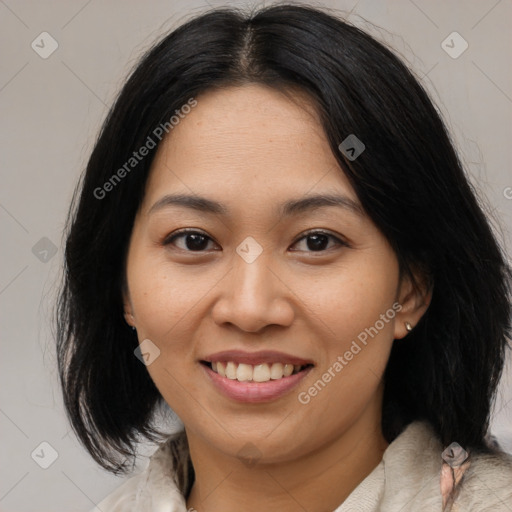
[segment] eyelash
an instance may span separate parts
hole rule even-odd
[[[195,229],[188,228],[177,231],[166,237],[163,241],[163,245],[166,246],[170,245],[178,238],[188,234],[195,234],[200,235],[212,241],[214,240],[204,233]],[[306,238],[312,235],[323,235],[333,240],[335,240],[338,246],[350,247],[348,243],[342,240],[338,237],[326,231],[320,230],[311,230],[302,234],[302,236],[294,241],[293,245]],[[207,251],[190,251],[192,250],[177,248],[180,250],[191,253],[203,253]],[[329,249],[318,251],[297,251],[300,252],[321,253],[329,251]]]

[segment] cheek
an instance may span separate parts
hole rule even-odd
[[[364,334],[378,322],[377,328],[381,337],[388,338],[393,336],[393,322],[394,314],[386,316],[386,313],[392,306],[395,301],[398,276],[398,268],[396,262],[391,258],[364,256],[354,255],[353,261],[346,260],[343,266],[328,273],[312,282],[306,279],[296,279],[294,290],[302,300],[309,317],[308,321],[315,324],[314,329],[322,330],[322,338],[332,358],[332,352],[348,350],[352,340],[356,339],[360,333]],[[385,321],[380,320],[381,315],[385,315]]]
[[[328,282],[309,291],[309,300],[315,310],[316,325],[323,329],[325,336],[322,340],[324,349],[315,382],[309,383],[309,387],[302,389],[301,401],[314,417],[313,411],[332,417],[332,427],[360,413],[377,390],[388,359],[393,341],[395,312],[392,308],[395,298],[398,275],[398,268],[395,260],[381,256],[377,258],[370,255],[336,273]]]
[[[298,390],[297,399],[305,415],[303,427],[298,428],[296,436],[305,435],[317,418],[322,417],[322,435],[327,439],[335,439],[339,432],[340,426],[349,424],[362,414],[370,402],[374,401],[386,367],[393,341],[395,311],[391,309],[394,299],[393,287],[383,287],[378,294],[371,282],[357,279],[353,276],[349,279],[331,283],[333,287],[338,285],[337,289],[331,292],[328,299],[316,295],[315,300],[319,312],[315,319],[316,340],[322,349],[318,351],[320,361],[314,377]]]
[[[129,282],[131,298],[137,324],[137,333],[140,343],[148,339],[158,347],[159,355],[146,367],[149,374],[165,400],[182,420],[189,420],[190,396],[199,396],[196,386],[194,352],[194,346],[191,342],[194,338],[198,324],[194,317],[199,311],[201,298],[206,292],[188,278],[185,272],[171,271],[168,265],[140,259],[132,266]]]
[[[180,403],[184,387],[192,394],[195,380],[192,374],[196,370],[194,362],[194,344],[190,341],[194,339],[197,323],[194,318],[200,307],[200,300],[205,292],[188,279],[186,272],[172,271],[166,263],[153,261],[147,256],[146,258],[134,258],[128,268],[128,284],[137,326],[137,333],[140,344],[149,339],[157,348],[151,348],[159,355],[147,367],[150,376],[164,398],[179,415],[184,414],[186,407]]]
[[[152,251],[134,250],[133,254],[128,266],[128,285],[139,334],[159,342],[180,338],[172,335],[174,330],[184,328],[187,322],[183,321],[193,310],[205,293],[203,289],[206,285],[202,278],[192,276],[189,270],[182,270],[176,267],[172,267],[165,259],[164,251]]]

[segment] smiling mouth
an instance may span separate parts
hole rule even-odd
[[[253,365],[242,363],[237,363],[232,361],[220,362],[201,361],[202,364],[208,367],[214,372],[223,377],[241,382],[267,382],[273,380],[279,380],[299,373],[312,366],[313,364],[299,365],[276,363],[269,364],[265,363]]]

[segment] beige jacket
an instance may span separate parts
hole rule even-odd
[[[443,448],[427,422],[412,422],[387,448],[382,460],[334,512],[512,512],[512,456],[504,454],[471,454],[463,466],[453,468],[442,461]],[[174,478],[170,442],[164,442],[150,458],[147,468],[141,473],[129,479],[94,508],[91,512],[187,512],[185,499]],[[176,451],[176,443],[173,448],[181,460],[185,460],[187,456],[186,446]]]

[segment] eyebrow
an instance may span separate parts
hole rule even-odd
[[[332,194],[317,194],[287,201],[279,206],[279,211],[280,215],[286,217],[325,207],[339,207],[356,214],[359,216],[364,216],[364,212],[362,207],[359,203],[344,195]],[[201,196],[182,194],[175,194],[164,196],[152,205],[148,212],[150,214],[167,207],[177,206],[186,208],[205,213],[217,215],[228,215],[229,211],[225,206],[218,202]]]

